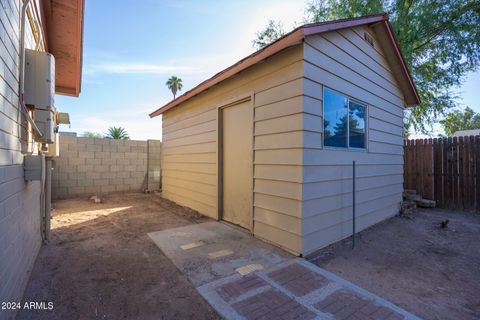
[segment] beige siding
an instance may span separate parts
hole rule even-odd
[[[21,0],[6,0],[0,2],[0,302],[21,301],[31,270],[41,245],[40,224],[40,182],[25,182],[23,176],[23,159],[21,138],[19,134],[23,128],[17,119],[17,113],[19,101],[19,82],[19,56],[20,10]],[[26,33],[26,47],[32,49],[35,45],[31,29],[27,24]],[[11,310],[0,310],[0,319],[13,319],[15,311]]]
[[[282,52],[203,93],[178,107],[163,114],[163,141],[162,190],[163,196],[178,203],[192,208],[212,218],[217,218],[217,149],[218,107],[252,95],[254,107],[254,232],[256,236],[279,245],[292,252],[301,253],[301,188],[302,142],[304,138],[302,107],[304,102],[303,91],[303,48],[299,45]]]
[[[366,26],[307,37],[304,44],[305,96],[304,112],[305,131],[314,134],[305,139],[303,156],[302,195],[302,253],[306,254],[350,235],[352,228],[352,182],[352,161],[357,160],[357,225],[360,230],[397,213],[401,199],[403,176],[403,154],[402,139],[403,95],[377,43],[373,49],[363,38],[363,32],[369,30]],[[368,152],[334,150],[322,147],[322,91],[324,85],[368,104]]]

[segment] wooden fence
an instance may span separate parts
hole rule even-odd
[[[414,189],[425,198],[437,201],[438,207],[480,212],[480,136],[443,138],[408,140],[404,141],[404,189]]]

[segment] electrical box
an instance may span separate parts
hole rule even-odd
[[[26,49],[25,52],[25,71],[24,100],[26,105],[32,106],[36,109],[49,109],[54,107],[55,91],[55,61],[54,56],[50,53]]]
[[[46,157],[59,157],[60,150],[59,149],[59,134],[57,133],[55,133],[54,137],[54,141],[52,144],[48,144],[48,151],[43,153]]]
[[[37,139],[38,142],[47,143],[54,143],[55,113],[54,101],[55,97],[55,60],[53,55],[49,53],[26,49],[25,52],[25,72],[24,101],[27,106],[34,108],[34,121],[42,133],[42,137]]]
[[[42,155],[26,155],[24,159],[24,179],[27,181],[41,181],[45,180],[45,157]]]
[[[35,109],[34,114],[34,120],[37,126],[42,134],[42,138],[37,138],[36,141],[49,144],[54,143],[55,135],[54,129],[55,127],[55,113],[54,109],[48,110],[39,109]]]

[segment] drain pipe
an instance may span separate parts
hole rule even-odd
[[[46,172],[45,177],[45,216],[44,214],[45,222],[45,231],[44,229],[45,235],[45,242],[50,242],[51,216],[51,193],[52,171],[52,157],[45,157],[45,168]]]
[[[37,137],[41,137],[43,136],[41,132],[28,112],[28,110],[24,102],[24,85],[25,55],[25,34],[26,14],[28,6],[31,0],[24,0],[21,13],[20,48],[19,83],[19,101],[20,105],[18,109],[17,116],[17,123],[20,123],[20,115],[22,111],[25,115],[27,120],[30,124],[34,132]],[[18,126],[18,137],[20,140],[20,126]]]

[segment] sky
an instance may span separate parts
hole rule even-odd
[[[69,112],[72,125],[61,125],[60,131],[70,131],[79,134],[89,131],[104,134],[110,126],[123,126],[134,140],[161,139],[161,117],[150,119],[147,115],[173,98],[165,83],[172,74],[183,79],[182,93],[253,52],[252,42],[257,31],[263,28],[270,18],[281,21],[286,31],[303,22],[304,0],[244,0],[240,1],[150,0],[86,0],[85,9],[82,87],[80,97],[56,96],[56,105],[60,112]],[[469,74],[463,86],[457,90],[462,99],[458,101],[480,112],[480,100],[477,93],[480,86],[480,72]]]

